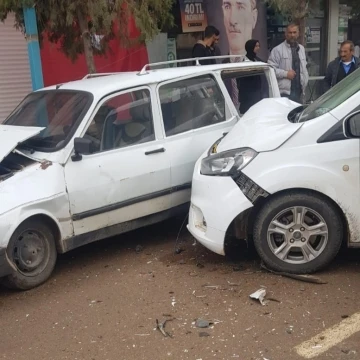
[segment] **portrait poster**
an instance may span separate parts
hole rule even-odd
[[[205,4],[205,0],[179,0],[180,4],[181,17],[182,27],[183,33],[196,32],[200,32],[204,31],[207,25],[208,25]]]
[[[263,61],[267,61],[268,57],[267,34],[267,25],[266,6],[263,0],[204,0],[207,15],[208,25],[212,25],[219,29],[220,33],[220,40],[218,45],[222,55],[246,55],[245,42],[251,39],[258,40],[260,44],[260,50],[258,55]]]

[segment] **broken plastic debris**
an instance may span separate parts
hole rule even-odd
[[[199,335],[199,337],[208,337],[211,335],[209,333],[205,332],[200,332]]]
[[[207,320],[199,319],[197,319],[195,323],[195,326],[199,328],[208,328],[209,326],[213,324],[213,323]]]
[[[260,305],[264,305],[266,304],[264,300],[266,295],[266,290],[264,289],[260,289],[250,295],[250,298],[257,300],[262,304]]]

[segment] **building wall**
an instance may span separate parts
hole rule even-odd
[[[23,34],[14,28],[14,15],[10,13],[4,23],[0,23],[0,109],[0,122],[1,124],[10,113],[18,104],[32,89],[27,43]]]
[[[53,44],[48,41],[45,35],[41,50],[41,54],[42,68],[45,86],[81,79],[88,73],[88,71],[84,55],[80,55],[74,63],[70,60],[59,50],[59,46]],[[95,56],[95,62],[96,68],[98,73],[105,72],[119,72],[140,70],[148,61],[148,54],[146,46],[142,45],[129,49],[122,47],[118,39],[113,39],[109,45],[109,50],[106,56]],[[131,27],[130,32],[134,37],[139,35],[134,24],[130,24]]]

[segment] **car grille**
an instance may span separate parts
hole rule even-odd
[[[240,189],[249,200],[253,203],[254,203],[261,197],[266,198],[269,194],[244,174],[240,172],[240,175],[234,178],[233,179]]]

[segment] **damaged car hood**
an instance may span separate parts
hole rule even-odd
[[[32,127],[18,126],[4,125],[0,125],[0,163],[8,155],[21,143],[39,134],[44,128],[42,127]]]
[[[272,98],[262,100],[251,108],[245,114],[240,120],[221,142],[218,146],[217,151],[218,152],[239,148],[248,147],[253,149],[258,152],[271,151],[279,147],[292,136],[295,132],[299,130],[304,123],[291,123],[287,117],[290,111],[299,106],[299,104],[293,102],[286,98]]]

